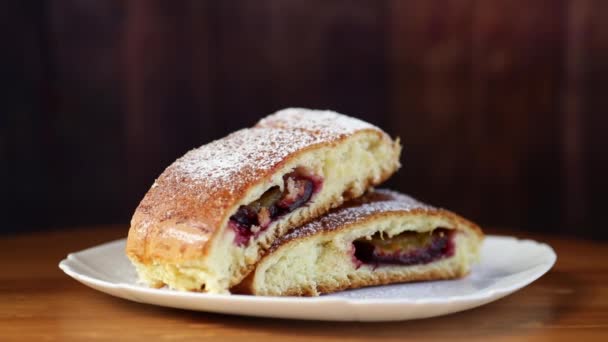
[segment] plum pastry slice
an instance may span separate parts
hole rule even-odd
[[[377,190],[349,202],[325,215],[289,232],[275,241],[267,254],[261,259],[256,268],[243,282],[234,288],[234,292],[271,296],[283,296],[290,295],[311,296],[360,287],[404,282],[458,278],[468,274],[473,263],[477,260],[483,234],[477,225],[449,211],[435,208],[419,202],[406,195],[387,190]]]
[[[127,242],[126,253],[135,266],[141,281],[155,287],[167,285],[172,289],[224,293],[243,280],[274,241],[289,230],[315,218],[340,205],[347,200],[361,196],[367,189],[384,181],[399,168],[400,144],[378,128],[363,121],[333,112],[293,108],[282,110],[259,121],[254,127],[240,130],[189,152],[169,166],[157,179],[144,197],[133,216]]]

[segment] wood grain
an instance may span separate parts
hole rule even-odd
[[[405,145],[404,154],[404,166],[397,186],[404,188],[414,195],[423,196],[430,202],[449,206],[458,201],[451,193],[461,193],[465,188],[472,197],[480,198],[480,185],[475,178],[479,170],[475,170],[476,146],[482,138],[478,127],[483,117],[474,112],[472,95],[474,62],[472,55],[472,38],[474,1],[405,1],[395,0],[390,2],[390,41],[389,69],[394,71],[391,78],[391,106],[390,125],[402,138]],[[479,201],[462,201],[457,208],[463,213],[474,216],[480,212]],[[441,151],[429,151],[428,146],[441,146]]]
[[[242,317],[164,308],[131,302],[106,295],[88,288],[65,275],[56,266],[67,253],[126,236],[127,226],[99,226],[73,230],[65,230],[8,236],[0,240],[0,265],[4,271],[0,274],[0,335],[3,341],[66,341],[91,339],[100,340],[200,340],[297,341],[429,341],[433,340],[474,341],[569,341],[574,340],[605,341],[608,336],[608,267],[603,260],[608,244],[550,236],[536,235],[532,237],[552,245],[558,256],[557,264],[550,272],[529,286],[499,301],[464,312],[436,318],[414,321],[382,323],[358,323],[314,322]]]
[[[485,143],[487,148],[479,149],[478,168],[482,170],[481,178],[491,180],[483,186],[481,197],[494,199],[491,205],[485,202],[481,209],[486,212],[492,206],[494,218],[501,217],[502,224],[513,225],[528,219],[530,226],[558,225],[560,218],[534,215],[532,211],[548,212],[550,208],[558,207],[561,188],[550,185],[559,183],[561,169],[557,168],[549,172],[543,165],[559,165],[561,151],[552,141],[559,141],[559,120],[550,120],[559,117],[559,94],[564,60],[553,56],[563,56],[563,9],[560,2],[550,1],[516,1],[492,0],[479,3],[475,15],[475,61],[477,65],[475,72],[476,85],[475,90],[476,110],[482,118],[483,131],[481,143]],[[510,203],[518,203],[517,208],[511,207]],[[529,192],[530,196],[520,196],[525,192]],[[496,209],[502,207],[503,213]]]
[[[605,27],[606,22],[602,19],[602,13],[608,13],[608,2],[599,0],[591,0],[586,4],[589,13],[584,40],[585,67],[583,76],[584,84],[582,89],[584,101],[581,106],[584,113],[583,117],[584,137],[584,169],[583,173],[587,184],[586,190],[589,194],[585,195],[587,207],[586,216],[587,221],[593,217],[602,217],[606,211],[604,197],[608,190],[608,154],[605,149],[608,141],[605,133],[608,129],[608,122],[602,120],[608,112],[608,98],[605,91],[608,86],[608,31]],[[598,198],[603,200],[593,201],[588,198]],[[597,224],[593,224],[592,229],[597,229]]]
[[[0,178],[10,180],[0,201],[9,222],[0,231],[95,223],[126,222],[155,177],[171,162],[190,149],[252,124],[260,117],[279,108],[290,106],[332,108],[376,123],[404,142],[403,169],[386,185],[456,211],[483,224],[517,226],[533,231],[547,227],[576,235],[608,239],[608,230],[595,228],[602,223],[608,172],[605,131],[608,125],[606,87],[608,45],[607,2],[603,0],[438,0],[416,1],[337,0],[181,1],[63,1],[5,4],[0,13],[7,25],[8,42],[1,66],[7,69],[0,118]]]

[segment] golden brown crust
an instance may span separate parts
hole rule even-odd
[[[450,211],[425,204],[407,195],[384,189],[368,192],[365,196],[353,200],[321,217],[293,230],[276,240],[270,248],[268,254],[278,249],[292,240],[300,239],[320,233],[347,229],[353,225],[362,223],[395,214],[413,216],[418,215],[443,217],[455,222],[455,227],[464,227],[479,237],[483,238],[482,230],[477,225]]]
[[[221,223],[225,222],[251,188],[267,180],[282,166],[309,151],[335,145],[356,134],[376,134],[383,139],[390,139],[383,131],[367,123],[330,112],[319,113],[295,109],[280,112],[261,121],[256,127],[238,131],[226,137],[189,152],[166,169],[155,182],[137,208],[132,219],[127,244],[127,255],[144,265],[158,259],[175,263],[204,257],[208,253],[209,243],[220,230]],[[302,124],[298,118],[304,112],[311,124]],[[324,118],[333,120],[332,125],[315,125]],[[388,172],[382,180],[388,178],[392,172]]]
[[[355,277],[347,281],[332,285],[328,284],[320,284],[315,288],[292,289],[281,295],[285,296],[316,296],[322,294],[326,294],[349,289],[355,289],[364,287],[385,285],[399,283],[442,280],[462,278],[469,273],[460,269],[454,270],[449,269],[445,270],[432,269],[423,273],[418,273],[408,277],[395,274],[384,274],[380,273],[373,277],[364,278],[360,277]]]

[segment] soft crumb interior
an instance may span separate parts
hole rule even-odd
[[[202,290],[215,293],[226,293],[230,287],[239,283],[251,270],[265,249],[269,247],[275,237],[285,234],[289,227],[300,225],[309,217],[316,216],[332,207],[340,206],[345,199],[357,197],[363,194],[370,184],[378,184],[383,176],[391,173],[399,166],[398,159],[401,150],[398,142],[391,142],[389,138],[373,132],[362,131],[333,146],[325,147],[303,154],[286,164],[265,182],[251,189],[241,204],[251,203],[273,186],[278,186],[283,190],[284,182],[282,177],[299,167],[304,167],[314,174],[323,178],[322,188],[307,205],[297,209],[274,222],[245,247],[239,247],[234,244],[234,232],[230,229],[223,229],[209,248],[209,257],[203,260],[185,261],[178,265],[159,263],[138,266],[141,278],[150,284],[163,283],[180,290]],[[223,223],[225,228],[229,217],[238,209],[236,205]]]
[[[261,295],[281,295],[286,293],[308,295],[319,295],[319,289],[328,288],[343,288],[354,282],[368,283],[378,279],[410,278],[419,279],[421,275],[431,273],[460,276],[468,273],[470,267],[477,259],[478,236],[459,231],[455,235],[454,240],[456,248],[453,256],[445,258],[426,264],[408,266],[384,265],[378,267],[363,264],[359,268],[353,260],[352,242],[357,239],[371,236],[378,231],[388,238],[405,231],[417,230],[423,232],[432,230],[438,227],[454,227],[453,222],[446,222],[439,217],[425,218],[413,216],[405,220],[392,216],[364,224],[356,229],[334,234],[321,234],[293,242],[278,250],[258,265],[254,280],[255,293]]]

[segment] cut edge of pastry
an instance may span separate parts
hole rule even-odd
[[[363,287],[396,283],[460,278],[469,274],[472,266],[478,259],[480,247],[484,237],[480,228],[473,223],[449,211],[430,207],[423,207],[405,211],[376,212],[339,227],[318,230],[309,234],[294,234],[292,238],[280,240],[258,264],[257,268],[240,284],[233,289],[234,292],[266,296],[317,296],[321,294]],[[380,264],[376,263],[362,264],[355,256],[353,241],[370,239],[375,234],[381,234],[385,240],[408,231],[426,235],[438,228],[447,229],[454,232],[453,238],[454,254],[426,263],[411,265]]]

